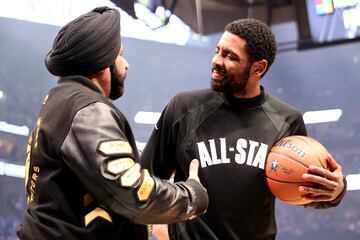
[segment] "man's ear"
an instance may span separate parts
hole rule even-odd
[[[267,60],[263,60],[265,59],[257,61],[256,61],[252,64],[251,71],[252,74],[260,77],[266,72],[268,64]]]

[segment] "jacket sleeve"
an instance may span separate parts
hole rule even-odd
[[[74,117],[71,128],[62,145],[61,152],[65,162],[77,176],[95,200],[105,208],[125,217],[134,222],[143,224],[168,223],[187,220],[190,216],[201,214],[206,210],[208,203],[208,197],[205,189],[196,180],[189,180],[185,182],[171,183],[165,180],[161,180],[153,176],[139,164],[135,154],[136,148],[130,145],[124,133],[124,120],[114,110],[104,103],[94,103],[80,110]]]

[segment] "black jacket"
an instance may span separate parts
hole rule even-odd
[[[79,76],[73,76],[60,79],[56,87],[51,90],[43,103],[37,123],[29,140],[26,163],[26,184],[28,199],[28,206],[22,223],[17,232],[18,238],[25,239],[147,239],[147,226],[139,224],[164,223],[185,220],[194,214],[198,214],[204,211],[207,205],[207,194],[198,182],[192,180],[175,184],[153,177],[138,164],[138,153],[130,126],[125,118],[89,79]]]
[[[174,224],[169,227],[171,239],[202,240],[256,240],[275,239],[276,227],[274,210],[275,206],[275,198],[266,186],[264,167],[267,155],[272,145],[281,138],[290,135],[306,135],[306,129],[301,115],[298,111],[265,92],[261,87],[261,95],[248,99],[236,99],[228,95],[210,90],[203,90],[181,93],[173,98],[163,112],[144,150],[141,161],[159,177],[168,179],[175,170],[175,181],[180,181],[187,178],[187,167],[193,158],[199,159],[201,163],[199,174],[201,182],[208,191],[209,197],[209,207],[206,213],[193,220]],[[334,203],[322,203],[313,207],[329,207],[337,204],[341,197]]]

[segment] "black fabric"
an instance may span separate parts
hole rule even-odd
[[[203,195],[197,194],[199,195],[193,195],[196,196],[196,199],[192,199],[197,203],[197,212],[201,213],[205,212],[208,206],[209,198],[208,200],[208,195]],[[191,186],[194,191],[197,192],[201,192],[203,188],[203,186],[197,181],[193,179],[187,179],[186,183],[190,186]]]
[[[49,72],[57,76],[83,75],[86,76],[92,73],[95,73],[108,67],[113,64],[120,50],[121,45],[120,30],[120,14],[118,10],[105,7],[99,7],[79,17],[65,25],[59,32],[54,41],[52,48],[45,58],[45,64]]]
[[[49,92],[47,100],[43,103],[39,118],[42,122],[32,132],[31,151],[28,169],[30,178],[27,184],[27,194],[29,203],[24,215],[23,221],[17,232],[18,238],[22,240],[35,239],[86,239],[93,240],[100,239],[113,240],[121,238],[126,240],[141,239],[146,239],[147,235],[146,226],[133,224],[124,216],[116,214],[112,210],[107,211],[112,219],[112,223],[99,217],[95,220],[85,228],[84,218],[95,206],[84,206],[84,197],[90,190],[95,189],[95,185],[87,190],[76,174],[67,164],[64,159],[64,155],[61,151],[61,147],[73,123],[73,119],[79,111],[94,103],[99,102],[106,104],[114,110],[119,121],[118,130],[124,133],[124,139],[128,140],[134,150],[135,158],[137,158],[136,145],[129,126],[125,118],[101,93],[98,87],[85,77],[79,76],[72,76],[60,79],[58,85]],[[92,172],[94,169],[85,169],[84,173]],[[89,168],[91,163],[89,162],[83,168]],[[97,138],[89,137],[98,142]],[[33,170],[39,168],[38,173]]]
[[[138,162],[139,157],[134,137],[129,124],[124,115],[102,94],[97,86],[87,78],[82,76],[71,76],[61,78],[56,86],[49,92],[43,103],[36,125],[29,139],[26,163],[27,169],[26,186],[28,201],[28,205],[21,225],[17,231],[18,238],[23,240],[34,239],[84,239],[88,240],[97,239],[109,240],[122,239],[128,240],[145,239],[147,234],[146,226],[140,224],[161,223],[168,223],[185,220],[204,211],[208,204],[207,192],[199,184],[192,181],[173,183],[153,177],[154,185],[148,198],[140,201],[137,194],[142,185],[141,181],[142,177],[138,178],[132,187],[124,187],[120,178],[126,173],[111,174],[106,167],[108,162],[114,159],[123,157],[132,158],[134,162]],[[132,151],[103,154],[98,148],[102,142],[117,140],[129,147]],[[140,173],[144,174],[145,170],[138,169]]]
[[[295,109],[269,94],[262,88],[261,95],[248,99],[234,99],[224,94],[210,90],[202,90],[180,93],[172,99],[163,112],[143,152],[141,159],[143,166],[150,168],[158,177],[167,178],[175,171],[174,182],[186,179],[187,175],[186,170],[192,158],[200,159],[199,177],[202,184],[208,190],[209,198],[209,206],[206,213],[190,221],[169,225],[171,239],[180,240],[250,240],[266,240],[275,239],[277,229],[275,219],[275,198],[269,190],[266,184],[264,166],[267,155],[271,147],[279,138],[290,135],[306,135],[306,129],[301,114]],[[324,208],[333,206],[332,202],[318,203]]]

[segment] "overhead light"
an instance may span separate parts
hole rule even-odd
[[[81,15],[99,6],[116,7],[115,3],[109,0],[89,0],[85,1],[71,0],[36,0],[14,0],[10,1],[1,1],[0,6],[0,17],[4,17],[57,26],[61,26]],[[121,35],[125,37],[147,40],[171,44],[185,45],[191,36],[191,31],[189,27],[174,15],[171,15],[169,24],[164,27],[156,28],[154,26],[162,25],[161,21],[143,4],[135,3],[134,8],[139,19],[135,19],[122,9],[117,7],[117,8],[121,13]]]
[[[332,109],[328,110],[310,111],[304,113],[303,117],[305,124],[322,123],[327,122],[331,122],[338,121],[340,118],[342,114],[342,109]]]
[[[23,165],[13,164],[2,162],[0,160],[0,175],[4,176],[8,176],[20,178],[24,178],[25,176],[25,166]]]
[[[4,92],[0,90],[0,101],[4,99],[5,97],[5,96]]]
[[[161,115],[161,113],[159,112],[154,112],[140,111],[138,112],[137,112],[134,118],[134,120],[136,123],[145,124],[152,124],[152,125],[156,124]]]
[[[8,123],[5,121],[0,121],[0,131],[1,131],[13,134],[25,136],[29,136],[29,133],[30,131],[28,127],[24,125],[22,126],[20,126]]]
[[[346,176],[347,184],[347,189],[348,191],[353,190],[360,190],[360,174],[350,174]]]
[[[145,148],[146,142],[140,142],[136,141],[136,145],[139,151],[140,150],[141,151]]]
[[[67,0],[57,1],[59,0],[39,0],[35,1],[31,0],[14,0],[10,1],[1,1],[0,8],[0,16],[10,18],[40,23],[53,25],[57,26],[61,26],[84,13],[89,11],[99,6],[106,6],[113,7],[116,5],[114,3],[108,0],[87,0],[85,4],[83,1]]]

